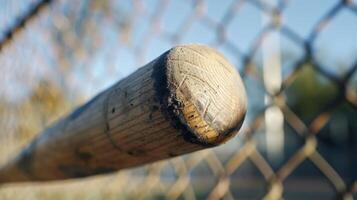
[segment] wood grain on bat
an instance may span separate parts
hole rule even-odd
[[[242,124],[246,110],[246,94],[240,76],[231,64],[219,53],[208,47],[200,45],[183,45],[172,48],[159,57],[109,88],[53,125],[46,129],[13,160],[0,169],[0,183],[27,181],[35,181],[56,180],[81,177],[112,172],[120,169],[137,166],[215,146],[224,142],[236,134]]]

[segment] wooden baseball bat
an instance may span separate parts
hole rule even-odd
[[[213,49],[202,45],[183,45],[172,48],[154,60],[120,81],[71,113],[46,129],[36,138],[14,159],[0,168],[0,183],[57,180],[82,177],[112,172],[121,169],[137,166],[215,146],[224,142],[233,137],[237,133],[243,122],[246,111],[246,96],[244,87],[239,75],[233,66],[219,53]]]

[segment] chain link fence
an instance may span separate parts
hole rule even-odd
[[[2,0],[0,10],[0,116],[0,164],[4,163],[14,155],[44,127],[100,91],[126,76],[174,45],[184,43],[201,43],[209,45],[221,51],[240,71],[246,86],[249,104],[247,118],[239,135],[233,140],[219,147],[133,169],[124,170],[112,175],[60,182],[0,186],[0,199],[347,199],[357,199],[357,6],[357,2],[352,0],[327,1],[289,0],[276,0],[176,1],[172,0],[128,1],[71,1],[67,0],[51,1],[37,1],[33,0],[15,1]]]

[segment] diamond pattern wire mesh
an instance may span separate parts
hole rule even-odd
[[[106,87],[135,70],[134,66],[141,66],[175,44],[191,42],[205,43],[220,50],[237,66],[246,84],[250,104],[247,119],[238,137],[223,146],[129,170],[123,170],[113,175],[58,183],[17,185],[0,188],[0,199],[162,199],[341,199],[352,199],[357,197],[357,141],[356,137],[357,75],[357,64],[356,53],[352,54],[352,61],[345,67],[329,62],[329,58],[337,55],[328,55],[320,59],[323,49],[316,45],[320,37],[333,29],[334,25],[342,21],[335,22],[341,13],[348,13],[353,22],[357,25],[357,2],[345,0],[324,2],[311,20],[303,21],[308,31],[301,31],[299,25],[285,20],[291,15],[307,15],[311,1],[283,0],[273,4],[268,1],[251,0],[223,1],[219,3],[212,1],[170,1],[166,0],[150,1],[83,1],[79,3],[65,0],[57,1],[5,1],[0,12],[1,43],[0,64],[2,70],[1,85],[0,125],[3,131],[0,135],[0,164],[5,162],[46,125]],[[300,55],[283,55],[283,80],[279,90],[271,92],[264,88],[261,55],[263,42],[273,33],[277,33],[291,45],[286,49],[282,48],[283,53],[293,47],[299,49]],[[264,113],[273,106],[280,108],[284,119],[284,157],[277,161],[268,156],[264,142],[266,135]],[[332,127],[338,120],[336,133],[348,137],[337,146],[330,145],[331,139],[325,135],[327,127]],[[302,94],[297,95],[299,85],[309,81],[313,83],[302,89]],[[263,24],[259,21],[262,15],[268,15],[268,23]],[[296,12],[290,11],[302,4],[308,4]],[[317,85],[316,80],[320,80],[330,86]],[[262,94],[267,95],[271,101],[264,101]],[[315,80],[303,79],[314,74]],[[307,111],[301,111],[300,100],[303,104]],[[345,32],[354,28],[344,25]],[[330,36],[329,40],[342,40]],[[357,41],[354,36],[350,42]],[[308,117],[303,112],[309,112]]]

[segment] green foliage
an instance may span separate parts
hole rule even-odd
[[[325,77],[321,75],[309,64],[305,64],[299,71],[296,78],[292,84],[286,89],[287,101],[290,108],[300,117],[305,121],[309,122],[327,106],[338,94],[338,90],[336,86],[329,80]]]

